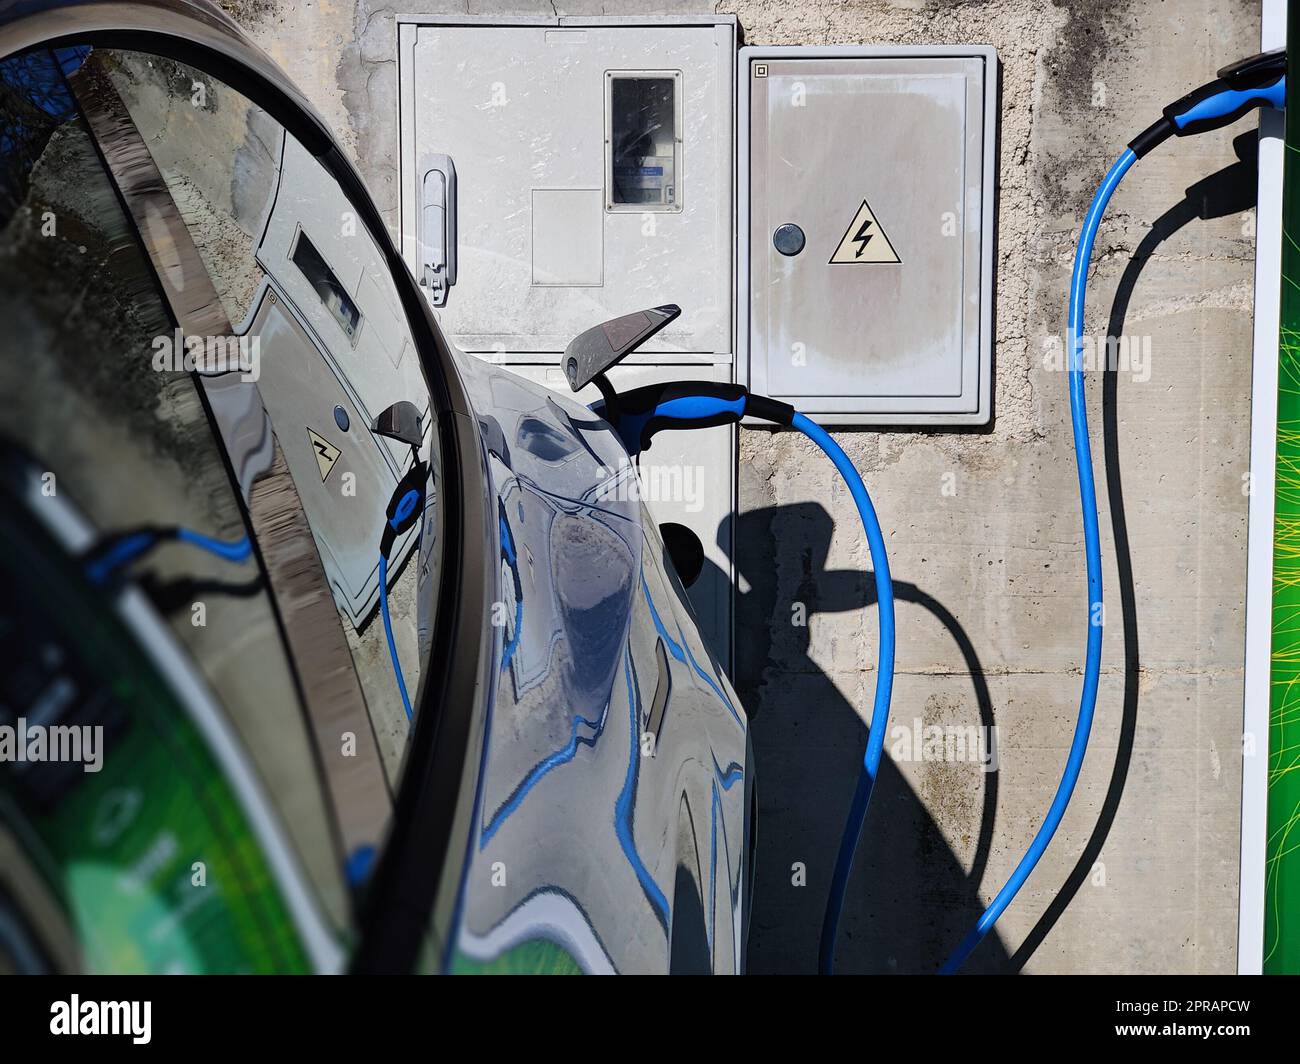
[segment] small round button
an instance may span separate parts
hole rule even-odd
[[[340,405],[336,405],[333,412],[335,422],[339,429],[344,432],[348,432],[350,425],[350,419],[346,410]]]
[[[773,245],[779,253],[786,256],[794,256],[800,253],[804,248],[806,243],[805,234],[799,226],[793,223],[786,223],[779,226],[773,234]]]

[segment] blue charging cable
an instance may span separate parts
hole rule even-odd
[[[1071,278],[1067,324],[1068,382],[1073,437],[1083,518],[1088,595],[1087,632],[1083,684],[1077,720],[1064,772],[1043,822],[1015,869],[974,926],[941,968],[941,974],[954,974],[993,927],[1035,868],[1059,827],[1080,775],[1093,722],[1099,679],[1104,615],[1102,598],[1100,532],[1084,393],[1083,330],[1088,269],[1099,225],[1114,191],[1134,163],[1168,137],[1192,135],[1229,124],[1257,106],[1283,107],[1285,98],[1284,53],[1275,51],[1220,70],[1220,77],[1166,108],[1162,118],[1137,137],[1113,164],[1096,191],[1081,228]]]
[[[1086,412],[1082,347],[1087,271],[1100,220],[1116,186],[1138,158],[1131,149],[1125,151],[1107,173],[1087,212],[1076,252],[1072,276],[1067,331],[1069,393],[1074,444],[1083,517],[1088,593],[1088,620],[1083,689],[1075,729],[1064,773],[1042,825],[1005,885],[943,966],[941,974],[953,974],[982,940],[1014,898],[1048,846],[1066,810],[1081,771],[1094,714],[1100,668],[1103,617],[1099,523]]]
[[[379,557],[379,592],[382,620],[396,682],[408,721],[413,720],[413,710],[409,697],[395,643],[388,602],[387,587],[388,558],[382,552]]]
[[[819,950],[819,970],[826,975],[833,974],[834,946],[852,864],[882,757],[892,691],[895,645],[893,588],[882,531],[864,482],[845,453],[828,433],[801,413],[795,413],[790,424],[813,441],[830,459],[848,487],[858,511],[867,538],[876,587],[880,632],[876,686],[872,717],[863,764],[842,837],[824,917]]]
[[[183,527],[145,527],[117,534],[91,550],[86,556],[84,564],[87,578],[94,584],[102,585],[128,564],[163,542],[171,541],[182,542],[206,552],[227,562],[240,563],[252,556],[252,543],[246,535],[235,541],[223,541]]]
[[[647,446],[654,432],[667,428],[696,428],[735,422],[748,415],[795,428],[812,441],[830,460],[850,490],[866,534],[876,589],[880,632],[876,684],[870,728],[861,771],[840,844],[825,911],[819,953],[819,969],[825,974],[832,973],[835,940],[853,860],[882,758],[891,698],[895,651],[894,598],[883,533],[864,482],[852,462],[827,431],[787,404],[748,393],[742,386],[699,382],[653,385],[617,396],[617,411],[609,412],[629,454],[637,454]]]

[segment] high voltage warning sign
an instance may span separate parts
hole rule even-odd
[[[902,263],[888,237],[873,214],[868,202],[864,199],[830,260],[830,264],[876,263]]]
[[[315,453],[322,481],[326,479],[341,454],[340,450],[314,431],[308,427],[309,436]]]

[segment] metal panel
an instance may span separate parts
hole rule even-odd
[[[1255,480],[1249,503],[1245,633],[1244,716],[1243,734],[1255,737],[1256,749],[1242,756],[1241,842],[1237,974],[1261,975],[1265,948],[1266,868],[1269,765],[1268,749],[1272,652],[1274,533],[1278,430],[1277,422],[1282,254],[1284,115],[1266,108],[1260,110],[1258,191],[1253,352],[1250,472]],[[1266,0],[1262,10],[1261,51],[1286,46],[1288,14],[1286,0]]]
[[[748,307],[748,381],[755,391],[788,401],[819,421],[830,424],[983,423],[990,417],[991,323],[995,54],[991,48],[959,49],[743,48],[738,85],[745,105],[741,146],[743,306]]]
[[[683,316],[650,343],[641,358],[727,362],[733,361],[733,149],[734,21],[723,19],[676,25],[656,20],[465,20],[437,17],[399,26],[403,170],[403,252],[415,270],[416,160],[419,152],[446,152],[458,167],[459,284],[438,314],[442,326],[461,349],[521,361],[554,361],[574,335],[599,322],[646,306],[677,302]],[[675,82],[674,117],[680,142],[647,170],[672,167],[669,208],[607,203],[611,82],[627,76],[668,77]],[[600,190],[595,220],[586,193],[578,190]]]

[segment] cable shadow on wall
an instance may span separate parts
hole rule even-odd
[[[869,731],[838,685],[811,657],[809,619],[815,614],[873,610],[877,598],[869,573],[825,568],[836,522],[820,503],[804,503],[745,512],[737,521],[736,554],[741,587],[736,601],[737,689],[751,714],[758,796],[758,860],[748,966],[754,972],[816,971],[817,945],[830,876]],[[884,759],[850,880],[836,956],[837,972],[932,972],[982,910],[979,887],[992,845],[998,786],[998,772],[983,772],[982,797],[970,808],[944,809],[942,829],[932,809],[937,794],[969,794],[968,786],[946,787],[948,774],[978,771],[972,765],[937,765],[936,790],[918,794],[888,756]],[[894,581],[896,599],[922,606],[942,624],[956,645],[974,688],[980,725],[993,735],[994,715],[991,695],[973,642],[952,613],[933,596],[907,581]],[[957,822],[973,825],[974,865],[968,875],[943,833]],[[897,724],[911,730],[915,719],[927,715],[920,705],[906,705],[896,690],[887,751]],[[971,970],[1001,971],[1009,958],[992,935]],[[786,568],[801,567],[794,590],[773,562],[779,547]],[[796,601],[807,611],[802,624],[782,623]],[[794,885],[796,862],[807,869],[806,887]],[[874,673],[863,678],[870,689]]]
[[[1086,846],[1062,887],[1008,963],[1012,973],[1022,970],[1091,874],[1113,825],[1130,769],[1138,716],[1140,653],[1132,562],[1122,484],[1117,404],[1119,367],[1108,363],[1103,374],[1103,441],[1108,503],[1112,519],[1124,641],[1124,671],[1121,725],[1111,776],[1098,818]],[[1158,218],[1132,255],[1119,282],[1109,316],[1106,337],[1121,337],[1134,290],[1144,269],[1161,244],[1193,221],[1215,219],[1256,207],[1258,146],[1257,132],[1252,131],[1235,138],[1232,145],[1240,161],[1186,188],[1185,198]]]

